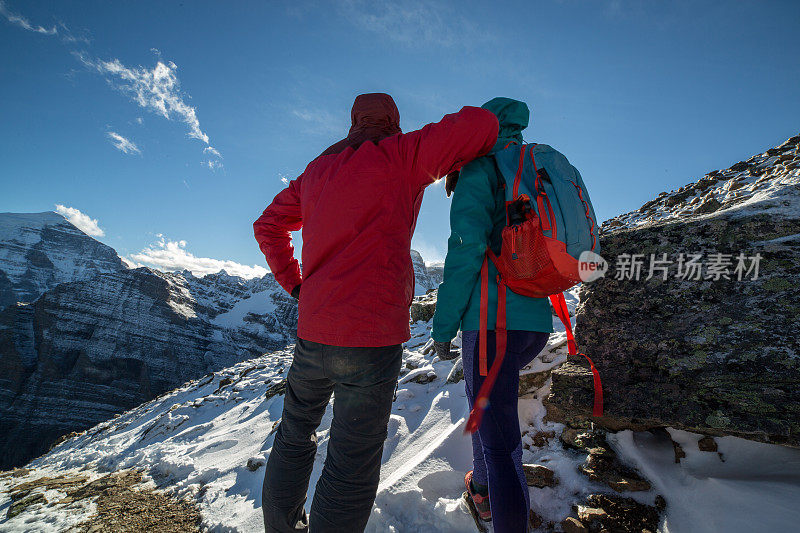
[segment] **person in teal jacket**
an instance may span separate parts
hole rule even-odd
[[[493,112],[499,119],[500,129],[498,141],[490,153],[465,165],[457,178],[450,214],[451,229],[444,269],[444,277],[439,289],[432,334],[437,353],[445,357],[450,353],[450,341],[462,330],[462,355],[467,396],[471,407],[483,381],[478,368],[480,304],[480,271],[487,245],[500,255],[501,233],[506,224],[505,197],[492,155],[512,143],[522,144],[522,131],[529,123],[529,108],[524,102],[498,96],[481,107]],[[552,329],[552,315],[547,299],[527,297],[508,291],[506,304],[508,337],[506,356],[491,395],[480,429],[473,436],[473,469],[465,476],[465,484],[482,519],[493,521],[497,533],[528,531],[529,495],[522,468],[520,432],[517,411],[519,370],[533,360],[545,345]],[[497,269],[489,262],[487,358],[490,367],[494,358],[497,305]]]

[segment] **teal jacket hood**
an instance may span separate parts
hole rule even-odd
[[[502,150],[511,140],[521,145],[523,141],[521,132],[528,126],[530,117],[530,112],[527,104],[521,101],[505,97],[496,97],[485,103],[481,107],[492,112],[497,116],[500,126],[498,140],[491,153]]]

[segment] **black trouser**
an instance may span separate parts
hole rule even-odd
[[[291,368],[288,372],[283,414],[266,467],[262,498],[265,528],[268,533],[300,532],[309,530],[313,532],[359,532],[365,529],[377,491],[383,447],[394,394],[402,359],[402,345],[371,348],[336,347],[298,339]],[[332,393],[334,393],[334,414],[323,472],[317,483],[311,509],[309,524],[304,511],[307,490],[314,463],[317,448],[315,431],[321,420]]]

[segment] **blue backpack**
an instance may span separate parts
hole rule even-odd
[[[529,297],[548,297],[566,329],[569,354],[574,356],[578,353],[563,292],[581,281],[582,253],[599,251],[598,228],[593,207],[581,175],[560,152],[545,144],[510,145],[493,155],[505,191],[506,225],[502,232],[501,254],[497,256],[487,247],[481,274],[481,285],[479,361],[481,376],[487,376],[477,396],[465,431],[472,433],[477,430],[504,357],[506,348],[506,289]],[[493,261],[498,271],[498,301],[496,329],[497,355],[490,372],[487,368],[486,335],[488,307],[488,261]],[[593,414],[601,417],[603,408],[602,389],[599,375],[592,361],[585,354],[581,354],[588,360],[594,376],[595,396]]]

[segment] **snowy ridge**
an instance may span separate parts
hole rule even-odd
[[[200,379],[103,423],[63,443],[27,466],[30,472],[15,482],[79,470],[91,476],[126,468],[144,469],[147,480],[175,495],[198,502],[205,527],[212,531],[261,531],[260,499],[263,474],[283,405],[282,385],[291,362],[291,347],[238,364]],[[475,527],[460,501],[464,472],[471,468],[471,446],[462,429],[468,412],[463,383],[458,378],[460,359],[442,362],[430,352],[430,323],[417,322],[404,351],[404,363],[385,447],[380,487],[367,530],[371,532],[473,532]],[[718,439],[721,455],[691,451],[699,436],[677,431],[672,436],[687,449],[688,463],[676,465],[671,441],[648,434],[622,433],[609,439],[616,452],[654,481],[654,491],[625,494],[650,505],[657,493],[666,497],[668,504],[659,532],[741,532],[790,530],[800,519],[795,503],[800,497],[800,451],[731,438]],[[520,423],[524,446],[523,462],[547,465],[560,481],[555,487],[530,488],[533,509],[547,522],[558,524],[578,501],[590,494],[611,492],[609,488],[586,478],[576,470],[586,456],[565,448],[559,440],[563,425],[544,421],[545,409],[540,399],[547,396],[551,381],[549,377],[540,388],[520,397]],[[13,519],[5,519],[12,480],[0,477],[0,529],[7,531],[58,531],[63,524],[75,524],[92,515],[92,506],[72,507],[56,503],[32,505]],[[564,329],[557,327],[544,351],[522,374],[548,371],[566,361]],[[325,458],[332,412],[329,408],[318,431],[319,448],[310,484],[308,508]],[[534,437],[550,431],[556,436],[534,446]],[[764,493],[771,499],[769,509],[763,509]]]
[[[639,209],[613,218],[603,223],[602,230],[608,231],[675,219],[725,212],[733,216],[757,213],[797,216],[800,211],[800,135],[787,140],[779,146],[740,162],[725,170],[710,172],[698,181],[669,192],[663,192],[655,199],[645,204]]]

